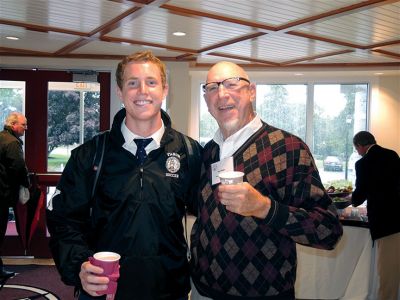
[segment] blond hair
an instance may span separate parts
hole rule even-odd
[[[159,59],[150,51],[145,51],[137,52],[124,57],[123,59],[118,65],[116,72],[116,81],[119,88],[122,89],[123,85],[124,77],[124,72],[127,65],[132,62],[152,62],[160,69],[160,73],[162,82],[162,87],[165,88],[166,84],[166,67],[164,63]]]

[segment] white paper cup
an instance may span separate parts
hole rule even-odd
[[[218,175],[220,179],[221,184],[229,185],[236,184],[243,182],[244,173],[239,171],[228,171],[224,172],[220,172]]]

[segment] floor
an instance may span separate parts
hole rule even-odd
[[[54,265],[54,263],[53,259],[43,259],[39,258],[23,257],[19,257],[3,256],[2,258],[4,266],[5,265],[27,265],[31,264],[42,265]]]

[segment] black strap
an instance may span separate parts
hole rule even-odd
[[[194,156],[194,151],[196,151],[197,158],[200,154],[197,148],[195,150],[194,148],[188,137],[186,135],[182,135],[184,142],[185,149],[187,154],[188,166],[189,174],[198,174],[199,170],[198,171],[197,165],[194,161],[195,155]],[[187,246],[188,244],[187,221],[187,212],[188,210],[186,204],[185,207],[185,211],[184,220],[185,224],[184,229],[186,242]],[[187,258],[189,262],[191,259],[191,253],[189,247],[187,249]]]
[[[98,179],[101,171],[104,155],[105,152],[106,140],[109,134],[109,131],[105,131],[95,136],[96,149],[96,153],[93,162],[93,171],[96,171],[95,175],[92,188],[91,196],[91,200],[93,200],[94,196],[97,186]],[[101,147],[98,146],[101,145]]]

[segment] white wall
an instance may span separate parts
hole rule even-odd
[[[367,82],[371,84],[370,122],[369,129],[381,145],[396,150],[400,155],[400,70],[363,70],[359,71],[335,70],[303,71],[299,70],[291,71],[258,70],[248,70],[251,80],[261,83],[277,83],[281,82],[300,83],[317,81],[329,83],[346,82]],[[175,128],[195,138],[198,138],[198,101],[204,101],[199,93],[199,85],[205,81],[207,71],[189,67],[189,62],[166,62],[170,87],[168,102],[168,112],[172,119]],[[30,68],[67,70],[82,69],[111,72],[111,119],[120,107],[120,102],[116,94],[115,71],[118,61],[114,60],[60,59],[47,58],[7,57],[0,57],[1,68]],[[374,75],[379,71],[390,75]],[[293,75],[302,72],[302,76]]]
[[[371,120],[370,131],[375,136],[377,143],[384,147],[392,149],[400,154],[400,76],[393,75],[393,76],[380,76],[378,83],[375,87],[376,88],[375,95],[371,100],[371,109],[370,114]]]

